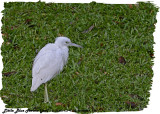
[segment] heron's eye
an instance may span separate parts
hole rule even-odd
[[[66,42],[66,44],[69,44],[69,42]]]

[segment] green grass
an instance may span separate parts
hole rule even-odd
[[[1,48],[2,52],[4,68],[2,81],[3,87],[1,91],[1,96],[7,108],[29,108],[30,110],[47,111],[61,111],[92,112],[121,111],[134,111],[141,110],[147,107],[150,95],[149,91],[151,88],[153,73],[151,66],[153,65],[153,46],[154,42],[153,37],[153,33],[155,28],[157,9],[152,3],[138,3],[138,5],[118,5],[102,4],[93,2],[89,4],[59,4],[39,2],[35,3],[10,2],[4,4],[2,23],[3,23],[2,29],[3,39],[4,41]],[[63,71],[55,78],[48,82],[48,88],[50,104],[44,104],[44,85],[40,86],[37,91],[31,93],[30,90],[32,78],[31,71],[34,58],[39,50],[48,43],[54,42],[57,36],[66,36],[70,38],[72,42],[76,43],[84,47],[83,49],[74,48],[70,48],[68,64],[65,66]],[[124,57],[126,64],[122,64],[118,61],[120,56]],[[63,103],[57,106],[56,103]],[[8,73],[8,72],[16,71],[13,73]]]

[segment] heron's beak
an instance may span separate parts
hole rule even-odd
[[[70,43],[69,46],[73,46],[81,48],[83,48],[83,47],[74,43]]]

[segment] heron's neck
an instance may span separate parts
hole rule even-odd
[[[64,46],[61,48],[62,52],[62,57],[64,62],[64,66],[67,62],[68,58],[68,52],[69,50],[67,46]]]

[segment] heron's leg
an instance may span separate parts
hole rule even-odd
[[[49,102],[48,94],[47,89],[47,83],[45,83],[45,89],[44,98],[44,102]]]
[[[45,84],[44,85],[44,101],[46,104],[46,95]]]

